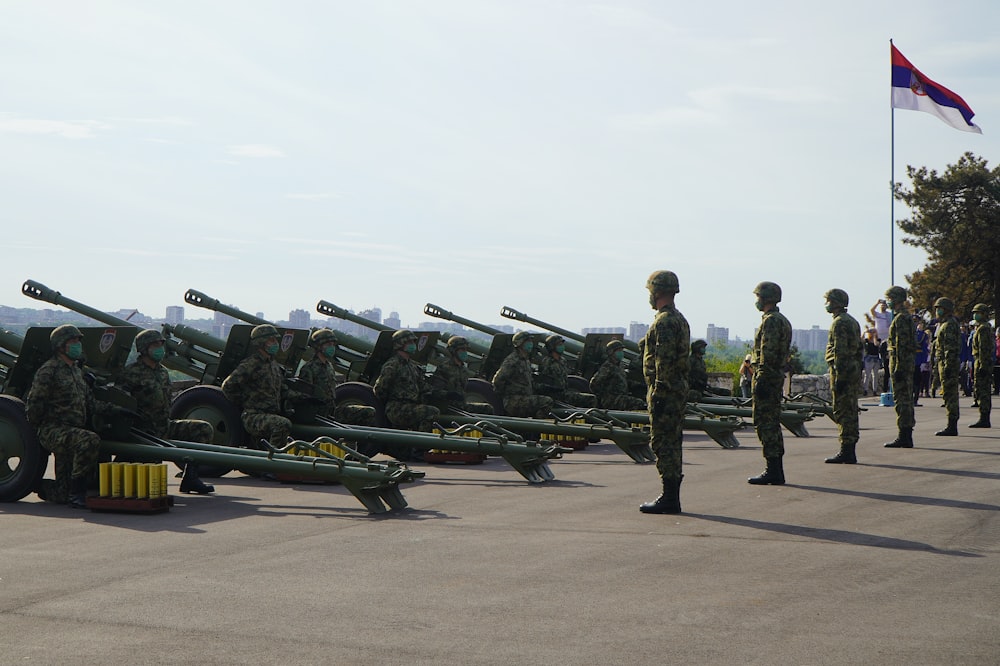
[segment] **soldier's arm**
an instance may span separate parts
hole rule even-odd
[[[46,407],[49,402],[48,395],[48,386],[51,381],[51,372],[49,367],[42,366],[36,373],[26,399],[26,416],[29,422],[36,427],[42,424],[44,420],[46,411]]]

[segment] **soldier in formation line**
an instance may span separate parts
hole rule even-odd
[[[974,369],[974,393],[980,416],[979,420],[969,426],[971,428],[990,428],[991,396],[991,383],[995,360],[994,356],[996,352],[993,327],[989,323],[989,308],[986,304],[978,303],[973,307],[973,315],[977,326],[972,337],[972,352],[975,360]]]
[[[825,359],[830,368],[830,384],[833,407],[833,420],[838,424],[840,451],[835,455],[824,460],[827,464],[853,464],[857,463],[856,446],[859,439],[859,420],[858,397],[864,352],[859,323],[847,311],[849,300],[848,294],[842,289],[832,289],[825,293],[826,309],[833,317],[828,337]]]
[[[314,352],[312,358],[299,369],[297,378],[310,387],[312,397],[319,400],[322,404],[320,414],[341,423],[352,425],[376,426],[376,415],[375,408],[368,405],[336,404],[336,389],[338,384],[334,362],[338,351],[337,337],[331,329],[316,329],[310,334],[309,344]]]
[[[644,411],[647,407],[645,400],[631,395],[628,390],[628,384],[626,372],[621,366],[624,359],[624,344],[619,340],[612,340],[606,344],[606,359],[591,379],[589,384],[592,392],[597,396],[600,407],[611,410],[636,411]]]
[[[532,379],[532,370],[530,358],[534,348],[534,342],[530,334],[520,330],[512,336],[513,350],[504,360],[492,379],[492,383],[495,391],[502,401],[505,412],[511,416],[545,418],[550,416],[553,403],[552,397],[535,394]]]
[[[392,334],[394,354],[382,367],[373,388],[376,395],[384,402],[386,417],[393,427],[430,432],[441,411],[429,403],[430,393],[425,377],[424,367],[411,358],[417,351],[417,336],[411,330],[401,329]],[[398,446],[385,450],[398,459],[405,461],[418,461],[422,459],[422,453],[410,447]]]
[[[593,394],[576,391],[570,388],[568,379],[570,373],[568,365],[564,357],[566,347],[564,337],[557,335],[550,335],[544,340],[545,354],[539,362],[538,367],[537,381],[540,393],[548,395],[557,400],[576,406],[587,408],[597,407],[597,398]]]
[[[791,340],[791,323],[780,313],[778,305],[782,297],[781,287],[772,281],[758,283],[753,292],[757,297],[755,305],[762,314],[762,321],[755,337],[752,357],[754,369],[751,391],[752,395],[752,416],[758,437],[761,442],[766,465],[765,472],[748,479],[749,483],[757,485],[783,485],[785,481],[783,466],[784,447],[780,421],[784,367],[789,357]]]
[[[286,446],[291,430],[291,421],[283,415],[283,404],[288,395],[284,372],[275,359],[280,349],[280,337],[276,328],[268,323],[253,327],[250,337],[250,353],[225,380],[222,385],[222,391],[227,398],[241,409],[241,422],[248,434],[256,440],[265,439],[275,448]]]
[[[958,436],[957,425],[959,417],[959,355],[961,347],[960,326],[954,315],[955,304],[950,298],[942,297],[936,300],[934,305],[939,324],[934,337],[934,351],[942,387],[942,393],[947,413],[947,426],[934,434],[938,436]]]
[[[494,414],[494,409],[490,404],[479,402],[467,402],[465,398],[466,385],[473,374],[468,365],[469,343],[466,337],[454,335],[447,340],[445,356],[436,367],[429,381],[434,399],[442,410],[453,409],[482,414]]]
[[[893,315],[887,336],[887,346],[889,357],[889,374],[891,379],[898,433],[896,439],[883,445],[888,448],[913,448],[912,432],[915,424],[914,411],[914,399],[912,387],[917,347],[915,325],[906,307],[907,291],[901,287],[892,285],[885,293],[887,305]]]

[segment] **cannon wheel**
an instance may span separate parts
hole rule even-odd
[[[339,405],[354,405],[369,406],[375,408],[375,426],[383,428],[391,427],[386,417],[384,404],[375,394],[372,386],[362,382],[346,382],[338,385],[335,390],[335,402]]]
[[[33,491],[44,474],[47,464],[48,454],[38,443],[33,429],[26,420],[23,402],[16,398],[0,394],[0,502],[12,502],[20,500]]]
[[[470,378],[467,382],[465,389],[466,395],[473,397],[472,402],[482,402],[490,405],[493,409],[495,415],[499,416],[504,415],[504,411],[502,401],[496,393],[491,383],[485,379],[477,378]]]
[[[199,419],[209,422],[215,430],[213,444],[224,446],[238,447],[244,443],[245,435],[240,416],[240,410],[225,397],[218,386],[201,385],[184,390],[173,401],[170,411],[170,419]],[[220,477],[231,471],[232,468],[209,466],[199,466],[199,474],[203,477]]]
[[[569,389],[581,393],[589,393],[590,391],[589,382],[583,376],[577,375],[569,375],[567,379],[567,385]]]

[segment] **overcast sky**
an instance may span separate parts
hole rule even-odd
[[[969,150],[995,164],[1000,157],[1000,2],[984,1],[837,2],[499,1],[3,2],[0,29],[0,210],[3,222],[0,305],[45,307],[19,293],[28,277],[102,309],[135,308],[158,317],[190,287],[276,320],[322,299],[357,310],[375,306],[399,312],[405,326],[429,319],[421,311],[428,301],[473,319],[496,324],[504,304],[571,329],[651,321],[644,282],[653,269],[675,270],[682,286],[677,302],[698,338],[710,322],[748,338],[759,320],[751,290],[762,279],[784,287],[783,309],[796,329],[829,324],[821,294],[833,286],[848,290],[858,319],[890,284],[891,131],[889,38],[922,73],[965,98],[984,134],[956,131],[927,113],[895,111],[895,175],[904,182],[907,164],[943,170]],[[896,230],[895,282],[925,263],[923,251],[903,246]]]

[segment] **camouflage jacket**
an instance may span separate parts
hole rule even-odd
[[[643,357],[643,372],[647,385],[655,394],[662,395],[668,393],[687,394],[688,386],[690,347],[690,333],[688,323],[684,317],[675,307],[668,305],[660,309],[644,338]]]
[[[284,373],[280,365],[273,359],[264,357],[255,350],[243,360],[222,384],[222,389],[225,396],[244,411],[275,414],[281,414],[283,401],[287,394],[288,390],[284,382]]]
[[[568,387],[569,366],[561,355],[557,358],[548,352],[538,363],[538,371],[536,379],[539,391],[549,393],[564,393]],[[542,391],[543,387],[548,390]]]
[[[94,413],[96,403],[90,388],[84,379],[82,371],[76,363],[68,364],[58,356],[53,356],[40,367],[34,377],[26,399],[26,415],[29,423],[37,428],[49,426],[64,426],[91,429],[89,419]]]
[[[396,401],[411,403],[423,403],[428,399],[425,376],[423,367],[411,359],[405,358],[397,353],[390,358],[382,367],[379,376],[374,385],[374,392],[385,403]]]
[[[708,376],[706,364],[703,356],[691,354],[689,361],[689,384],[691,389],[696,391],[703,392],[708,388]]]
[[[467,382],[472,374],[465,362],[457,362],[449,355],[437,366],[430,380],[431,387],[446,392],[456,392],[464,394]]]
[[[858,322],[845,311],[834,315],[829,332],[825,356],[826,361],[837,375],[842,376],[860,375],[862,367],[864,348]]]
[[[961,335],[958,320],[953,316],[948,316],[937,328],[934,339],[934,352],[938,365],[943,369],[944,373],[959,373],[959,355],[961,348]]]
[[[889,356],[889,365],[890,373],[915,368],[915,356],[917,351],[916,328],[911,316],[905,308],[900,307],[891,321],[887,340],[887,348]]]
[[[755,336],[752,360],[754,367],[754,377],[758,380],[782,380],[784,373],[784,369],[789,357],[791,342],[792,330],[790,322],[780,312],[776,305],[773,309],[763,314],[761,324]]]
[[[496,392],[502,399],[512,396],[534,395],[532,380],[532,370],[530,360],[521,356],[516,348],[504,360],[492,379],[492,383]]]
[[[126,391],[136,400],[137,410],[146,420],[146,425],[152,428],[152,434],[162,437],[166,436],[169,425],[169,415],[172,392],[168,371],[160,363],[151,368],[139,358],[133,363],[126,367],[116,381],[116,385]]]
[[[626,372],[617,360],[608,358],[600,367],[590,380],[591,391],[602,401],[610,398],[629,394]]]
[[[977,325],[972,336],[972,352],[976,362],[977,369],[982,368],[992,368],[995,363],[995,357],[996,350],[994,332],[992,327],[987,321]]]
[[[336,370],[332,362],[317,354],[299,369],[297,377],[312,386],[312,392],[311,397],[317,398],[323,402],[325,413],[332,416],[335,406],[335,393],[337,385]]]

